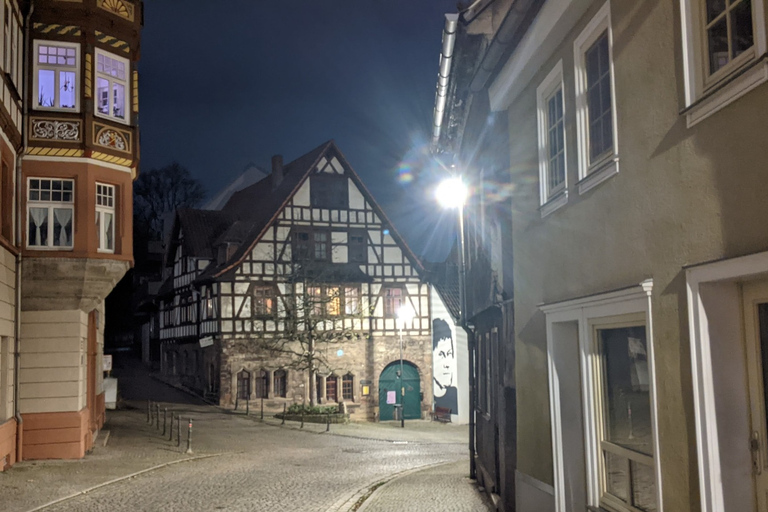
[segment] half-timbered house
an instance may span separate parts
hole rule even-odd
[[[421,417],[432,408],[432,354],[429,286],[422,277],[425,271],[332,140],[284,166],[279,155],[272,159],[272,175],[234,194],[221,211],[180,210],[177,214],[166,256],[166,279],[159,298],[162,369],[165,375],[227,406],[237,406],[247,400],[264,400],[265,409],[282,410],[284,403],[345,403],[353,418],[394,419],[396,403],[403,405],[405,419]],[[310,327],[318,330],[317,343],[312,349],[320,355],[309,370],[284,351],[266,350],[264,341],[305,337],[312,315],[321,319]],[[332,343],[321,343],[335,332],[350,333]],[[409,321],[398,320],[398,313],[407,308],[414,317]],[[400,367],[401,335],[404,364]],[[405,388],[404,398],[396,391]]]

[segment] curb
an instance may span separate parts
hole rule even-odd
[[[88,493],[106,486],[125,480],[159,469],[184,462],[189,462],[209,458],[225,455],[228,453],[218,453],[186,458],[161,464],[123,476],[96,485],[89,488],[52,501],[29,510],[26,512],[36,512],[52,506]]]
[[[324,512],[348,512],[352,510],[363,511],[369,498],[394,481],[419,471],[429,469],[437,466],[451,464],[457,461],[442,461],[424,465],[394,473],[385,477],[381,477],[371,480],[363,487],[347,495],[336,502]],[[361,506],[354,510],[355,505],[362,500]]]

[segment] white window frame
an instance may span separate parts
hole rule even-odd
[[[708,54],[704,21],[704,0],[680,0],[682,41],[683,49],[683,69],[685,85],[685,107],[686,123],[689,128],[712,115],[768,80],[768,60],[763,58],[767,50],[765,14],[765,0],[751,0],[752,10],[754,44],[752,48],[730,63],[711,76],[708,76]]]
[[[94,116],[129,125],[130,123],[130,64],[129,60],[96,47],[95,51],[94,78]],[[110,74],[103,73],[98,71],[98,62],[99,56],[101,56],[115,60],[122,63],[125,67],[125,78],[121,79]],[[114,99],[112,92],[115,83],[119,84],[124,86],[124,98],[123,103],[124,117],[122,118],[113,115],[114,109],[113,103]],[[108,93],[108,110],[109,114],[104,114],[99,111],[98,82],[99,78],[107,80],[109,84]]]
[[[97,182],[96,185],[96,219],[98,228],[98,252],[105,253],[115,253],[115,234],[116,214],[115,210],[116,192],[116,186]],[[111,233],[112,237],[112,247],[105,247],[105,241],[107,240],[104,217],[107,213],[112,215]],[[106,192],[111,190],[111,195],[107,194],[99,194],[100,187],[104,187]],[[106,202],[111,204],[100,204]]]
[[[661,465],[658,431],[658,404],[656,382],[652,304],[653,279],[648,279],[635,286],[615,291],[544,305],[539,307],[546,317],[546,329],[552,444],[554,470],[555,512],[566,512],[569,497],[566,483],[565,468],[566,449],[563,431],[567,428],[562,419],[562,403],[573,399],[572,395],[561,397],[560,371],[559,360],[571,358],[563,356],[561,345],[567,341],[556,336],[561,325],[575,325],[578,338],[579,365],[585,445],[583,454],[586,468],[587,506],[597,508],[601,507],[602,489],[602,451],[600,441],[600,413],[601,401],[597,399],[594,387],[600,373],[600,360],[595,351],[594,328],[618,317],[644,315],[645,322],[651,405],[651,421],[653,441],[653,466],[656,489],[657,512],[663,512]]]
[[[574,70],[576,101],[576,122],[577,126],[579,194],[585,193],[612,176],[619,172],[618,138],[614,64],[613,59],[613,41],[611,23],[610,2],[606,2],[586,26],[576,39],[574,43]],[[608,39],[613,147],[611,152],[603,156],[596,162],[590,162],[589,149],[589,125],[587,89],[587,74],[585,58],[586,52],[599,37],[606,31]]]
[[[34,250],[67,251],[73,250],[74,246],[75,228],[76,224],[75,209],[75,180],[68,178],[34,177],[27,178],[27,186],[26,199],[27,199],[25,232],[27,237],[26,244],[27,248]],[[72,182],[71,201],[54,201],[30,200],[31,180],[44,180],[68,182]],[[48,236],[47,238],[49,245],[32,245],[29,235],[30,208],[48,208]],[[72,213],[71,222],[72,228],[69,246],[62,246],[52,245],[54,237],[54,209],[69,209]]]
[[[61,41],[47,40],[34,40],[33,45],[33,89],[34,93],[33,97],[32,106],[33,110],[38,110],[62,112],[80,112],[80,98],[82,94],[81,73],[80,74],[81,67],[80,44]],[[37,105],[37,97],[39,93],[39,71],[41,68],[54,70],[57,81],[60,68],[54,65],[47,64],[43,65],[38,62],[38,49],[40,45],[47,46],[57,46],[75,49],[75,65],[74,72],[76,77],[75,102],[75,108],[63,108],[58,106],[48,107]],[[60,103],[58,89],[55,94],[57,106]]]
[[[566,204],[568,200],[568,189],[567,142],[565,128],[566,107],[565,102],[565,90],[563,82],[563,67],[561,59],[537,88],[537,100],[539,143],[540,210],[542,218]],[[550,190],[549,181],[549,127],[548,104],[550,99],[559,92],[561,94],[563,106],[563,155],[565,164],[563,181],[554,192]]]

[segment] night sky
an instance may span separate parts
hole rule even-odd
[[[456,0],[167,0],[146,0],[140,69],[141,134],[142,170],[149,170],[177,160],[204,184],[210,196],[238,175],[250,161],[268,171],[272,154],[282,154],[287,162],[333,138],[414,251],[431,259],[443,258],[451,238],[451,215],[441,215],[429,191],[440,171],[427,153],[445,12],[456,12]]]

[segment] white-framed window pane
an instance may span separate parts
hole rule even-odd
[[[123,119],[125,116],[125,86],[116,82],[113,86],[113,116],[119,118]]]
[[[105,241],[104,248],[108,250],[114,250],[114,214],[110,212],[104,212],[104,227]]]
[[[72,71],[59,71],[59,88],[60,108],[69,108],[74,109],[76,105],[76,97],[77,93],[76,80],[76,73]]]
[[[590,161],[593,161],[603,154],[611,150],[613,146],[611,100],[610,57],[609,52],[608,33],[606,29],[586,51],[585,56],[587,75],[587,99],[589,130],[589,151]]]
[[[648,512],[657,512],[656,501],[656,491],[654,470],[651,466],[634,461],[630,461],[630,469],[633,506],[641,510]]]
[[[72,244],[72,218],[73,210],[70,208],[53,208],[53,246],[62,247],[70,247]]]
[[[629,476],[628,472],[629,468],[627,459],[607,451],[603,453],[604,455],[606,486],[606,492],[618,498],[625,503],[629,503]]]
[[[559,189],[564,182],[565,178],[564,137],[563,106],[563,100],[562,89],[558,89],[547,101],[547,119],[548,123],[547,132],[548,161],[547,165],[548,175],[548,193],[551,194]]]
[[[30,207],[29,210],[29,229],[28,238],[30,246],[48,246],[48,208]]]
[[[55,72],[51,70],[42,69],[38,71],[38,94],[37,105],[41,107],[55,107],[55,92],[56,88],[55,79]]]
[[[100,113],[107,115],[109,114],[109,80],[99,77],[98,77],[96,87],[97,111]]]
[[[345,300],[345,315],[352,315],[360,313],[359,289],[355,287],[346,287],[344,292]]]

